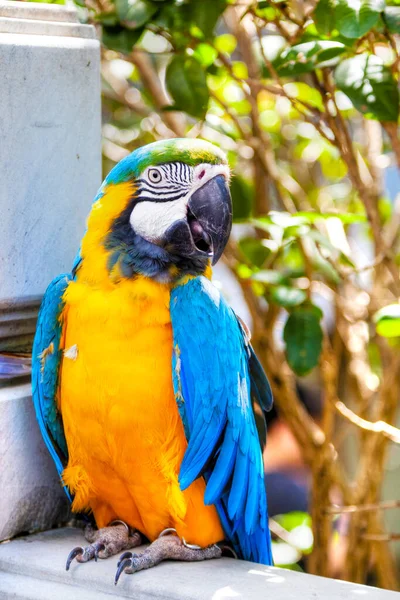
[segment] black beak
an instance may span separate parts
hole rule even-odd
[[[223,175],[217,175],[193,193],[188,203],[187,220],[180,220],[173,224],[165,233],[166,247],[170,252],[185,256],[202,257],[210,259],[213,265],[218,261],[222,254],[228,240],[232,225],[232,201],[226,180]]]

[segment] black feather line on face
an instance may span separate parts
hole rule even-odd
[[[135,232],[131,226],[130,219],[132,211],[139,200],[135,194],[128,206],[114,221],[104,244],[105,248],[109,253],[108,268],[110,272],[117,263],[124,278],[133,278],[139,275],[143,275],[157,281],[166,283],[175,281],[186,275],[199,275],[204,273],[208,263],[207,257],[186,257],[174,255],[163,248],[146,240]]]
[[[169,202],[181,199],[186,195],[186,192],[179,194],[175,194],[175,195],[171,192],[167,194],[162,194],[168,197],[160,198],[160,195],[155,195],[150,192],[146,190],[141,190],[142,195],[138,198],[138,202],[146,201],[157,202]]]
[[[162,179],[157,183],[151,182],[148,176],[143,175],[136,181],[137,187],[136,197],[138,201],[149,200],[157,202],[167,202],[173,200],[177,200],[184,197],[189,191],[191,187],[193,179],[193,168],[181,162],[173,162],[164,165],[160,165],[157,169],[159,172],[162,171]],[[148,170],[154,170],[154,167]]]

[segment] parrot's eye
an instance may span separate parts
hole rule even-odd
[[[161,173],[156,169],[150,169],[148,172],[148,178],[150,182],[154,183],[158,183],[161,181],[162,177]]]

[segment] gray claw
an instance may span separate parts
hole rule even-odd
[[[222,553],[227,552],[229,552],[232,556],[233,558],[238,559],[238,556],[235,550],[230,546],[226,544],[217,544],[217,546],[221,549]]]
[[[99,545],[95,547],[94,559],[96,563],[98,559],[99,552],[105,549],[105,545],[102,543],[99,544]]]
[[[185,538],[181,538],[182,544],[187,548],[194,550],[200,550],[202,549],[201,546],[193,544],[190,544],[186,542]]]
[[[78,556],[78,555],[82,555],[84,552],[84,548],[80,547],[75,547],[70,553],[68,556],[66,563],[66,571],[68,571],[70,567],[70,565],[74,558]]]
[[[132,552],[128,551],[126,552],[125,552],[119,557],[119,561],[118,561],[117,565],[118,567],[123,560],[132,558],[133,555]]]
[[[126,558],[122,560],[121,561],[122,557],[121,556],[120,562],[119,560],[114,582],[116,586],[120,577],[120,576],[124,570],[128,567],[134,566],[133,565],[133,563],[132,558]],[[128,552],[124,554],[132,554]]]
[[[160,538],[169,535],[174,535],[179,537],[176,529],[171,527],[165,529],[159,534],[158,538]]]

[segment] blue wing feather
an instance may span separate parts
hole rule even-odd
[[[241,558],[272,565],[271,545],[267,519],[267,509],[262,456],[252,405],[252,395],[256,396],[263,410],[271,408],[272,396],[267,379],[238,321],[215,287],[205,277],[199,277],[173,289],[171,295],[171,316],[174,339],[173,376],[175,393],[188,440],[188,448],[182,461],[179,480],[183,490],[202,474],[207,481],[205,502],[216,506],[226,535]]]
[[[36,415],[43,438],[56,466],[60,477],[68,459],[68,453],[61,416],[57,410],[56,399],[59,371],[62,354],[60,347],[60,341],[62,333],[62,325],[60,318],[64,304],[62,298],[72,276],[63,274],[59,276],[52,281],[45,293],[39,313],[32,354],[32,394]],[[71,497],[66,487],[63,487],[70,501]]]
[[[249,366],[251,378],[251,384],[255,387],[259,404],[263,411],[267,412],[272,409],[273,400],[272,391],[269,382],[261,365],[250,343],[248,346],[250,354],[249,359]]]
[[[256,425],[259,433],[259,437],[262,448],[264,448],[266,441],[266,424],[265,413],[272,409],[273,400],[272,391],[269,382],[261,365],[252,347],[245,331],[239,318],[237,317],[246,345],[248,354],[248,365],[250,377],[250,390],[253,404],[258,405],[260,410],[255,413]]]

